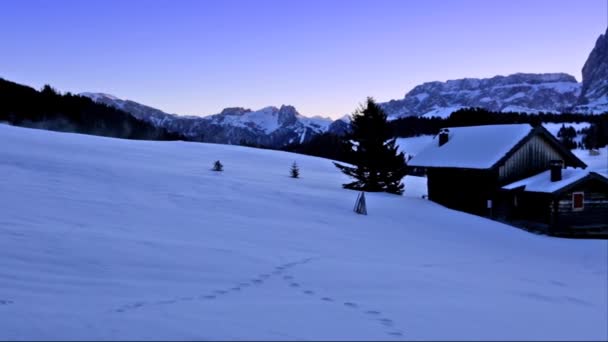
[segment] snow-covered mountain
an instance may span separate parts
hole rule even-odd
[[[293,106],[284,105],[280,107],[269,106],[255,111],[240,107],[226,108],[220,113],[204,117],[169,114],[157,109],[129,100],[121,99],[115,96],[102,93],[91,93],[87,92],[79,94],[88,97],[97,102],[112,106],[130,113],[137,118],[174,132],[183,134],[193,139],[208,142],[234,144],[245,143],[277,147],[296,142],[304,142],[310,140],[313,136],[327,131],[332,123],[332,119],[320,117],[307,117],[300,115]]]
[[[575,110],[579,112],[591,113],[604,112],[608,112],[608,27],[606,33],[598,38],[596,44],[582,70],[582,74],[583,78],[581,94],[577,106]]]
[[[381,104],[389,116],[393,118],[408,116],[435,116],[446,117],[458,109],[468,107],[479,107],[498,112],[514,111],[531,113],[544,112],[558,113],[568,110],[578,100],[581,90],[581,86],[574,77],[564,73],[546,74],[530,74],[519,73],[506,76],[497,76],[485,79],[469,78],[439,82],[430,82],[417,86],[409,92],[400,100],[393,100]]]
[[[606,113],[608,108],[608,31],[599,37],[582,70],[583,82],[579,83],[573,76],[564,73],[534,74],[517,73],[507,76],[498,76],[482,79],[468,78],[438,82],[430,82],[417,86],[405,95],[403,99],[386,102],[381,104],[391,119],[408,116],[432,116],[447,117],[454,111],[466,107],[478,107],[493,111],[504,112],[511,111],[533,113],[543,112],[552,113],[573,112],[589,114]]]

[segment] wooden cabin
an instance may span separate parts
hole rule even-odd
[[[552,160],[559,160],[564,167],[585,168],[585,164],[567,149],[542,126],[534,127],[528,124],[512,124],[445,128],[440,131],[431,144],[414,157],[408,164],[409,168],[423,169],[427,176],[428,198],[447,207],[483,216],[498,217],[507,217],[509,207],[505,203],[510,200],[500,187],[548,170]]]
[[[502,188],[508,192],[510,200],[509,220],[531,228],[535,228],[553,235],[595,235],[608,237],[608,169],[596,172],[572,169],[562,169],[560,163],[556,162],[552,165],[551,169],[528,178],[507,185]]]

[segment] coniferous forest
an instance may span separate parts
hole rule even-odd
[[[425,135],[436,135],[442,127],[449,127],[528,123],[534,126],[544,123],[565,123],[564,137],[558,137],[570,148],[582,148],[586,149],[599,148],[608,145],[608,113],[597,115],[562,113],[563,114],[544,113],[534,114],[511,112],[491,112],[481,108],[465,108],[454,112],[448,118],[411,116],[391,121],[389,124],[395,136],[404,138]],[[328,158],[349,163],[353,162],[349,157],[349,153],[339,136],[329,133],[314,137],[307,143],[287,145],[283,150]],[[572,143],[572,129],[566,124],[571,123],[584,123],[589,122],[590,128],[582,130],[582,143],[578,145]]]
[[[183,135],[168,132],[164,129],[139,120],[126,112],[95,102],[88,98],[69,93],[61,94],[47,85],[40,91],[12,82],[0,78],[0,122],[6,122],[12,125],[26,127],[66,132],[70,132],[119,138],[143,140],[187,140]]]

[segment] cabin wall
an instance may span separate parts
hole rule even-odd
[[[455,168],[430,168],[427,172],[427,182],[429,199],[448,207],[454,209],[460,210],[479,215],[489,216],[490,211],[487,207],[487,200],[492,199],[497,187],[497,175],[495,171],[489,170],[459,169]]]
[[[507,184],[513,181],[519,180],[538,173],[548,169],[550,161],[555,159],[564,161],[559,152],[555,149],[544,139],[538,135],[534,135],[513,154],[505,162],[498,170],[498,174],[500,184]]]
[[[608,186],[604,183],[595,180],[591,180],[573,188],[559,195],[556,200],[557,206],[556,221],[555,228],[559,230],[574,229],[608,229]],[[573,192],[584,192],[584,209],[576,212],[572,208],[572,196]]]

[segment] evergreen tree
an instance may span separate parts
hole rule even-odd
[[[212,169],[214,171],[220,172],[223,171],[223,166],[219,160],[218,160],[214,162],[214,165]]]
[[[293,178],[299,178],[299,174],[300,174],[299,168],[296,162],[294,161],[291,167],[290,172],[290,176]]]
[[[402,194],[404,187],[400,180],[406,175],[406,165],[404,154],[397,151],[396,140],[393,136],[384,111],[376,104],[372,97],[367,99],[367,104],[359,109],[352,115],[351,132],[344,137],[345,143],[351,147],[348,152],[350,156],[349,160],[353,160],[354,167],[333,163],[344,173],[356,180],[343,185],[343,188],[373,192],[385,192],[397,194]]]
[[[562,126],[559,131],[558,130],[557,136],[562,144],[567,148],[570,149],[574,149],[578,146],[574,140],[575,139],[577,134],[575,129],[571,126],[565,126],[565,124],[562,124]]]

